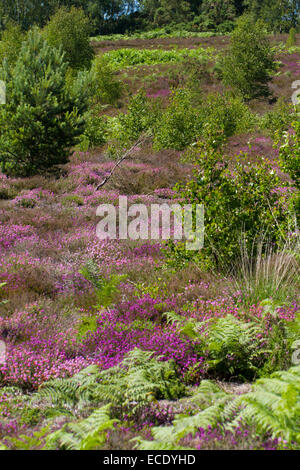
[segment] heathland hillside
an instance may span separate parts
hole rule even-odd
[[[232,33],[170,32],[91,37],[84,15],[75,11],[60,10],[46,26],[25,31],[13,24],[7,27],[0,43],[0,52],[5,58],[0,77],[6,86],[6,102],[0,108],[0,254],[0,441],[4,449],[300,449],[299,263],[299,163],[300,135],[298,95],[300,91],[300,36],[294,29],[288,34],[272,34],[249,16],[241,17]],[[204,206],[204,246],[188,251],[184,240],[165,239],[151,239],[151,211],[154,205]],[[100,240],[96,230],[102,213],[115,208],[116,237]],[[119,211],[120,195],[127,198],[128,208],[138,204],[128,217],[131,228],[123,239],[117,236],[122,221]],[[148,214],[145,238],[140,237],[143,210]]]

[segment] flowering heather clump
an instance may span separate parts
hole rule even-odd
[[[154,352],[158,355],[163,356],[165,360],[174,359],[183,372],[189,367],[198,363],[200,368],[203,360],[194,353],[190,342],[182,340],[173,328],[162,329],[162,327],[157,326],[145,328],[141,325],[134,326],[130,324],[118,322],[107,314],[108,318],[98,320],[99,325],[95,333],[89,333],[82,343],[76,343],[76,337],[68,339],[62,334],[53,334],[51,339],[43,338],[43,331],[39,330],[21,343],[11,344],[9,340],[14,334],[21,335],[19,329],[8,331],[8,345],[6,364],[0,367],[1,380],[3,384],[16,385],[26,389],[35,389],[44,382],[57,377],[69,377],[90,364],[98,364],[101,368],[106,369],[119,363],[126,353],[137,347]],[[28,324],[27,334],[31,331]],[[2,333],[6,331],[4,326]]]
[[[21,345],[9,347],[7,353],[6,364],[0,367],[0,373],[2,377],[2,384],[16,385],[26,390],[32,390],[36,389],[43,383],[53,378],[58,378],[70,377],[88,365],[86,359],[82,357],[69,358],[67,354],[49,341],[41,341],[34,339],[29,342],[26,342]]]
[[[8,226],[0,225],[0,244],[3,249],[7,249],[12,247],[16,244],[25,240],[37,241],[38,237],[36,232],[31,225],[24,226],[22,225],[14,225]]]
[[[92,354],[93,360],[102,367],[106,369],[119,363],[123,358],[126,353],[137,347],[143,350],[153,351],[156,355],[161,356],[165,360],[173,359],[180,369],[182,374],[190,367],[199,364],[199,376],[202,371],[201,366],[203,359],[194,351],[192,342],[181,337],[173,326],[160,325],[144,320],[149,314],[138,305],[128,315],[125,319],[117,312],[104,313],[97,320],[98,325],[95,333],[88,333],[87,337],[83,342],[81,348],[83,355],[87,355]],[[132,316],[133,311],[135,316]]]

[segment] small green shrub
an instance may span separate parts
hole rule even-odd
[[[279,147],[279,162],[281,169],[289,175],[291,179],[291,186],[296,187],[296,190],[293,194],[291,200],[291,207],[295,215],[297,223],[300,221],[300,191],[299,193],[300,186],[300,123],[296,121],[292,123],[292,132],[287,131],[283,135],[283,143],[280,133],[277,136],[275,145]]]
[[[277,301],[271,298],[263,300],[260,304],[263,310],[262,317],[262,322],[264,325],[265,331],[267,327],[269,331],[267,342],[268,352],[267,359],[263,365],[259,372],[259,376],[263,377],[267,376],[276,371],[286,369],[291,365],[291,361],[294,341],[299,339],[298,333],[299,323],[299,311],[294,321],[288,321],[279,316],[279,312],[283,305],[280,305]]]
[[[7,437],[8,442],[12,445],[13,449],[18,450],[33,450],[31,449],[40,450],[45,446],[45,440],[46,436],[49,431],[49,425],[37,431],[35,431],[30,435],[23,434],[17,437],[19,438]]]
[[[209,94],[204,97],[199,94],[197,103],[193,92],[188,89],[179,89],[173,94],[169,105],[158,120],[154,129],[154,148],[159,149],[170,149],[183,150],[202,136],[209,139],[207,132],[222,132],[225,139],[233,135],[253,129],[256,123],[256,117],[238,95],[234,97],[228,93],[222,95],[218,93],[214,94]]]
[[[93,111],[86,112],[85,119],[85,128],[84,133],[80,136],[79,143],[79,147],[81,151],[87,151],[91,148],[99,147],[106,143],[107,139],[108,129],[108,125],[107,118],[102,116],[97,115],[97,110]]]
[[[0,45],[0,66],[5,58],[9,65],[13,66],[17,60],[21,47],[22,43],[26,38],[25,34],[21,30],[20,26],[13,23],[9,23],[6,27],[6,29],[2,32],[1,36]]]
[[[40,422],[42,415],[42,410],[41,410],[37,408],[32,408],[29,406],[25,406],[22,410],[21,418],[20,419],[20,423],[25,424],[30,426],[34,426]]]
[[[256,117],[249,109],[239,96],[233,97],[228,93],[223,96],[219,94],[209,94],[205,98],[200,94],[195,99],[195,93],[188,88],[180,88],[172,93],[168,106],[164,111],[158,99],[154,102],[147,98],[143,90],[131,98],[127,114],[120,114],[118,118],[119,125],[113,133],[121,145],[126,146],[135,141],[144,133],[153,134],[153,145],[156,150],[167,149],[183,150],[202,136],[208,138],[207,129],[222,133],[225,139],[235,134],[251,130],[257,121]]]
[[[289,32],[289,36],[286,43],[286,47],[288,48],[292,47],[296,45],[296,30],[295,28],[291,28]]]
[[[120,114],[118,118],[118,125],[116,131],[116,138],[123,147],[127,146],[138,140],[143,133],[151,132],[152,129],[157,118],[157,110],[147,98],[145,91],[141,91],[132,97],[129,104],[127,114]]]
[[[263,339],[263,333],[261,328],[257,324],[249,322],[247,323],[237,320],[234,316],[229,315],[224,318],[213,320],[209,327],[208,337],[204,340],[208,353],[208,373],[218,378],[229,379],[234,378],[238,380],[247,381],[252,380],[259,371],[259,367],[263,364],[265,357],[265,352],[262,347]]]
[[[138,349],[133,349],[120,364],[100,373],[100,382],[96,394],[99,400],[103,400],[111,403],[124,409],[129,409],[132,415],[148,404],[158,399],[166,399],[171,400],[182,397],[186,393],[186,389],[177,375],[175,364],[171,361],[159,361],[158,358],[154,358],[152,351],[142,351]]]
[[[225,35],[232,32],[234,29],[236,25],[234,21],[228,20],[227,20],[222,23],[218,25],[216,29],[217,33],[222,34],[220,35]]]
[[[274,136],[274,134],[278,131],[280,132],[287,131],[289,127],[292,115],[291,116],[292,109],[292,105],[288,103],[281,97],[276,104],[273,110],[266,113],[260,118],[259,122],[259,126],[262,130],[266,131],[268,135]]]
[[[240,251],[241,233],[245,234],[247,249],[251,250],[254,242],[259,233],[266,232],[271,243],[279,244],[287,230],[288,214],[281,203],[280,195],[274,190],[280,185],[280,180],[273,170],[270,164],[263,160],[257,165],[248,162],[247,154],[238,156],[234,169],[229,169],[228,160],[211,144],[199,142],[188,155],[194,160],[195,164],[194,178],[185,185],[176,185],[177,190],[184,204],[191,204],[194,208],[195,204],[203,204],[205,209],[205,235],[204,246],[200,252],[186,251],[184,242],[175,243],[171,241],[169,245],[170,249],[169,259],[177,264],[192,259],[201,262],[208,260],[217,268],[227,269],[229,265],[235,265]]]
[[[95,315],[91,315],[93,316],[86,316],[81,318],[78,325],[77,330],[77,337],[78,339],[82,339],[87,338],[88,334],[92,333],[96,331],[98,327],[97,316]]]
[[[61,48],[64,53],[64,60],[74,69],[90,68],[94,53],[90,43],[90,36],[92,29],[91,22],[82,9],[79,9],[72,6],[70,10],[65,7],[61,7],[51,18],[44,30],[44,35],[50,45],[57,48]]]
[[[232,32],[230,49],[222,64],[222,74],[224,83],[234,89],[239,91],[246,100],[264,96],[268,96],[270,93],[268,85],[272,73],[276,68],[274,52],[271,47],[265,31],[265,26],[260,20],[255,24],[250,16],[244,16],[239,19],[237,28]]]
[[[187,57],[178,67],[176,71],[174,71],[174,78],[183,82],[185,86],[186,86],[196,94],[202,94],[201,85],[205,83],[212,83],[212,70],[210,69],[208,60],[202,58],[192,57]],[[169,73],[169,77],[172,78],[171,73]]]
[[[110,405],[107,405],[96,410],[85,419],[75,422],[65,424],[61,429],[52,433],[47,436],[45,449],[50,450],[55,450],[59,449],[64,450],[97,450],[102,448],[106,441],[108,431],[112,430],[117,422],[117,420],[110,418]]]
[[[207,95],[204,103],[202,103],[206,126],[213,131],[222,131],[225,137],[227,138],[240,133],[252,131],[256,123],[256,117],[250,110],[239,95],[235,96],[229,93],[221,94],[217,93]]]
[[[290,175],[293,182],[298,189],[300,188],[300,122],[296,121],[292,123],[292,130],[295,132],[285,132],[283,135],[283,144],[280,138],[280,134],[278,134],[277,144],[279,145],[279,159],[280,165],[283,171]]]
[[[99,56],[95,59],[92,70],[95,90],[95,94],[96,100],[103,104],[108,104],[115,105],[122,96],[123,92],[123,85],[121,81],[117,79],[115,73],[110,66],[107,60],[104,56]]]
[[[157,122],[154,131],[154,148],[158,149],[171,149],[182,150],[192,143],[201,129],[203,124],[202,117],[193,105],[193,96],[190,91],[184,89],[180,89],[173,93],[170,104]]]

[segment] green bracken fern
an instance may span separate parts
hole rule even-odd
[[[240,396],[227,393],[210,381],[203,381],[193,399],[207,401],[212,404],[193,416],[176,416],[172,426],[164,427],[156,427],[152,429],[154,441],[146,441],[141,438],[137,438],[137,447],[142,450],[178,449],[181,440],[190,434],[194,435],[200,427],[207,431],[209,427],[225,431],[229,430],[233,431],[242,424],[249,425],[255,425],[257,432],[286,440],[290,444],[300,444],[300,365],[285,371],[276,372],[269,378],[261,379],[255,382],[250,392]]]

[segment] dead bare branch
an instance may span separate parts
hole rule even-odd
[[[132,147],[125,152],[123,156],[119,159],[110,172],[104,179],[96,188],[95,191],[97,191],[103,187],[110,179],[114,173],[116,169],[120,166],[122,162],[130,156],[135,149],[145,141],[145,136],[141,136]]]

